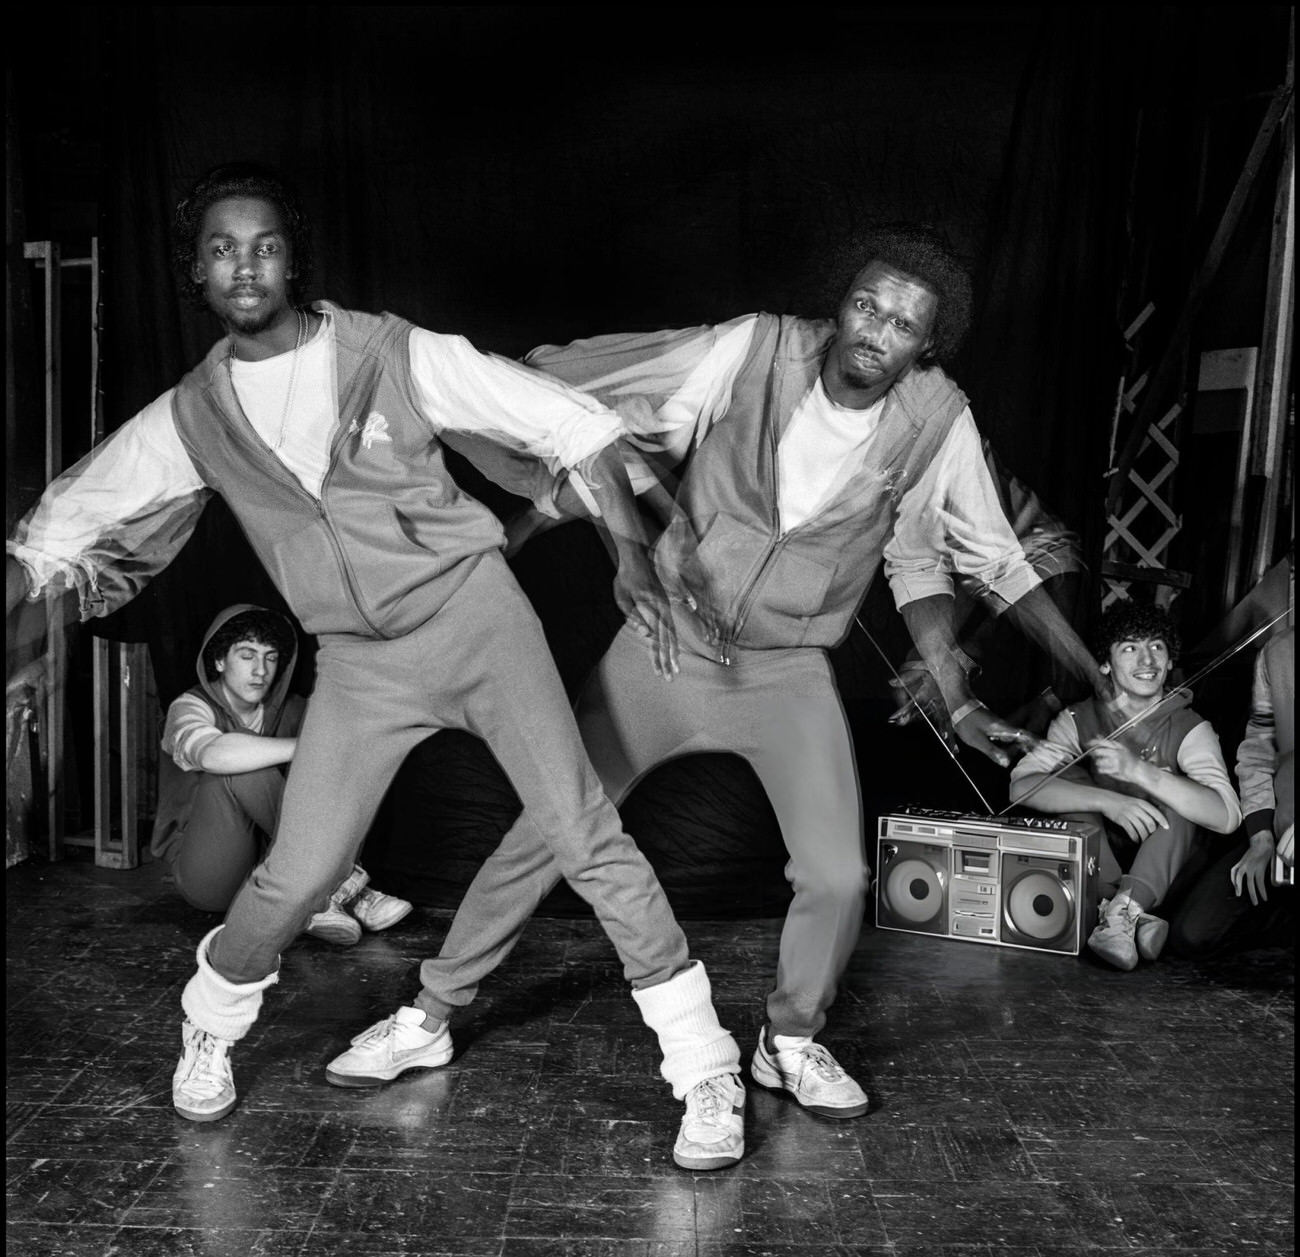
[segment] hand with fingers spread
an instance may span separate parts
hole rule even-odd
[[[670,681],[679,670],[677,637],[669,599],[648,561],[630,561],[625,557],[619,568],[614,585],[615,601],[630,626],[650,644],[651,660],[656,675]]]
[[[1251,903],[1257,906],[1268,899],[1267,888],[1276,851],[1273,834],[1267,830],[1261,830],[1251,835],[1246,853],[1231,869],[1229,874],[1236,896],[1241,897],[1244,890],[1249,896]]]

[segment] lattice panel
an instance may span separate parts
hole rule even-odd
[[[1118,497],[1119,510],[1107,514],[1107,529],[1103,543],[1103,561],[1161,572],[1166,569],[1169,549],[1181,530],[1182,520],[1171,504],[1180,453],[1175,443],[1176,421],[1184,408],[1181,400],[1174,403],[1157,421],[1150,423]],[[1115,443],[1126,423],[1131,427],[1139,407],[1139,399],[1150,378],[1150,371],[1139,371],[1121,381],[1112,430],[1112,466]],[[1102,606],[1104,610],[1119,600],[1130,598],[1131,580],[1103,572]],[[1125,341],[1131,355],[1137,356],[1134,339],[1155,309],[1150,302],[1125,331]]]

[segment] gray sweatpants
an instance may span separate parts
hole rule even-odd
[[[732,650],[733,666],[722,667],[689,618],[678,616],[682,672],[670,682],[653,675],[646,643],[627,627],[621,631],[586,685],[578,706],[578,721],[589,755],[611,799],[620,803],[640,778],[663,761],[697,752],[735,752],[750,762],[777,814],[790,858],[786,869],[795,893],[781,937],[776,983],[766,1005],[775,1034],[812,1035],[819,1031],[860,933],[869,881],[858,782],[849,731],[825,652],[816,649]],[[560,871],[532,817],[525,812],[475,878],[438,958],[423,963],[421,1008],[439,1018],[472,999],[478,982],[514,944],[533,906],[559,881]]]
[[[204,910],[225,912],[251,870],[259,863],[276,829],[286,775],[275,766],[229,775],[204,773],[197,787],[189,821],[170,865],[178,892],[190,905]]]
[[[218,975],[237,984],[262,980],[277,968],[279,954],[350,869],[379,802],[404,758],[417,743],[439,728],[462,728],[484,739],[515,788],[555,868],[590,904],[623,961],[624,975],[637,988],[665,982],[689,963],[687,943],[651,867],[622,827],[587,757],[539,622],[499,553],[484,555],[467,581],[429,622],[404,637],[388,640],[326,635],[319,640],[316,681],[286,785],[275,842],[238,893],[207,955]],[[537,906],[542,895],[511,905],[522,924]]]

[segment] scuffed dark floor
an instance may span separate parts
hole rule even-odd
[[[748,1158],[734,1171],[693,1176],[675,1169],[668,1154],[679,1116],[604,938],[591,920],[538,920],[458,1028],[456,1061],[368,1093],[327,1086],[322,1067],[358,1031],[415,993],[416,959],[436,949],[450,917],[422,909],[390,933],[345,951],[306,941],[290,949],[259,1024],[234,1057],[242,1103],[224,1122],[197,1126],[173,1116],[169,1083],[178,1048],[179,994],[208,918],[181,905],[153,867],[115,874],[77,862],[23,865],[7,872],[7,1251],[16,1254],[254,1257],[414,1254],[436,1257],[1063,1257],[1067,1255],[1292,1253],[1294,1246],[1294,956],[1274,951],[1209,966],[1165,961],[1124,976],[1084,961],[866,930],[825,1039],[872,1093],[872,1112],[854,1123],[824,1122],[771,1093],[751,1090]],[[695,950],[709,965],[723,1018],[750,1051],[774,959],[779,921],[687,923]]]

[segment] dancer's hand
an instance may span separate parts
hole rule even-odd
[[[1013,757],[1004,747],[1011,747],[1018,756],[1037,746],[1037,740],[1029,732],[1007,722],[982,705],[967,713],[955,726],[957,738],[1002,767],[1009,767]]]
[[[621,564],[614,585],[615,600],[627,623],[650,644],[652,665],[657,675],[670,681],[679,670],[677,637],[669,599],[648,561],[630,562],[625,558]]]
[[[925,718],[938,729],[950,733],[951,725],[939,686],[930,670],[923,663],[904,664],[898,675],[889,681],[890,687],[895,690],[894,701],[899,704],[898,710],[889,718],[890,723],[901,726]]]

